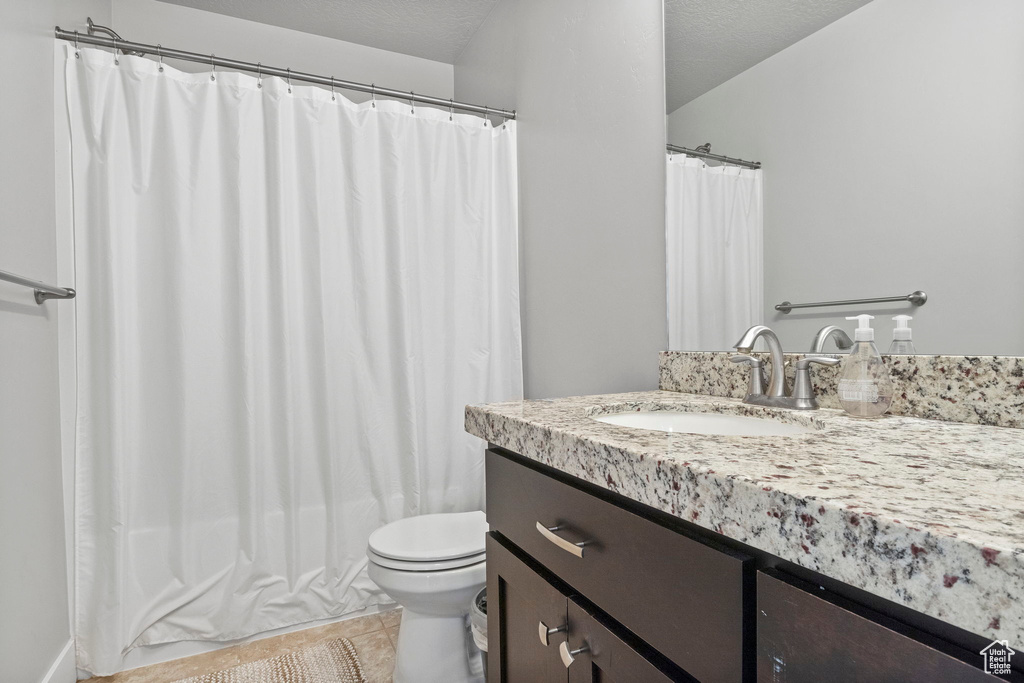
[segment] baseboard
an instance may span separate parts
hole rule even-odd
[[[49,670],[43,677],[40,683],[74,683],[77,679],[77,672],[75,664],[75,653],[74,640],[70,639],[60,653],[51,666]]]

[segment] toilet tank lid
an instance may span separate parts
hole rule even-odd
[[[374,531],[369,538],[369,548],[376,554],[397,560],[414,561],[435,561],[465,557],[482,553],[485,549],[487,526],[485,514],[480,511],[461,513],[445,513],[414,516],[392,522]]]

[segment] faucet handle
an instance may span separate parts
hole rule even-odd
[[[747,392],[748,396],[753,395],[763,395],[766,382],[763,360],[746,354],[736,354],[729,357],[732,363],[745,363],[750,366],[751,372]]]
[[[811,363],[816,363],[824,365],[833,366],[841,363],[840,359],[829,356],[819,355],[807,356],[796,361],[795,368],[798,370],[803,370],[808,369]]]
[[[839,358],[823,356],[808,356],[799,360],[795,363],[796,373],[792,397],[795,408],[814,409],[819,406],[815,398],[809,368],[811,363],[834,366],[840,363]]]

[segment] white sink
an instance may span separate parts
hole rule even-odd
[[[736,415],[713,413],[662,411],[636,412],[631,411],[604,415],[593,415],[592,419],[604,423],[638,429],[677,433],[738,436],[794,436],[816,432],[813,427],[768,419]]]

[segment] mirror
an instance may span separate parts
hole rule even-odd
[[[763,322],[776,330],[786,351],[807,351],[817,330],[835,323],[852,335],[855,324],[844,317],[867,312],[875,316],[876,342],[883,353],[889,348],[896,314],[908,314],[918,354],[1024,355],[1024,87],[1024,4],[1016,0],[839,0],[828,3],[800,0],[781,5],[767,1],[665,0],[667,142],[689,148],[711,142],[713,153],[762,162],[763,220]],[[777,311],[776,304],[903,296],[919,290],[927,293],[927,303],[918,307],[906,301]]]

